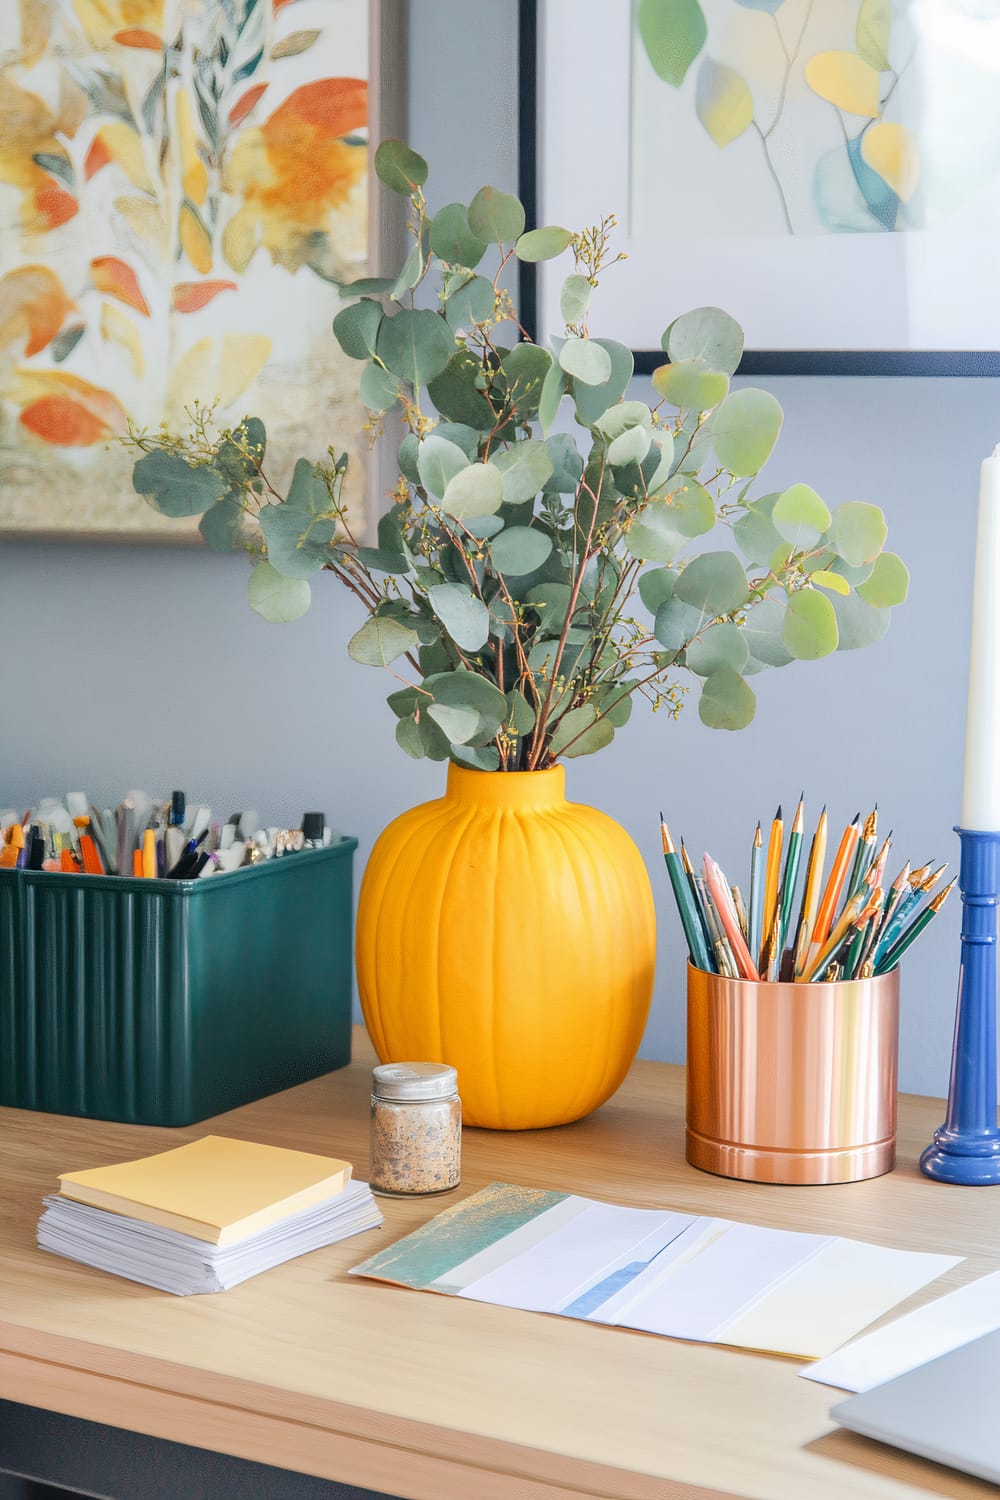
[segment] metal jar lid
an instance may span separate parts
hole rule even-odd
[[[457,1070],[451,1065],[426,1062],[407,1062],[380,1065],[373,1068],[372,1093],[379,1098],[396,1101],[422,1101],[448,1098],[457,1092]]]

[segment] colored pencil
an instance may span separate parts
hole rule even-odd
[[[861,836],[858,843],[849,879],[846,885],[846,898],[850,899],[856,892],[873,860],[877,835],[877,803],[876,806],[866,818]]]
[[[930,922],[941,908],[957,881],[957,877],[935,897],[934,897],[892,946],[875,965],[874,971],[876,975],[888,972],[896,965],[908,948]]]
[[[680,842],[680,852],[683,869],[691,891],[693,902],[702,930],[704,947],[709,963],[709,971],[714,970],[715,965],[713,957],[712,936],[704,907],[701,893],[698,886],[691,861],[682,838]]]
[[[807,865],[805,889],[795,943],[795,968],[797,974],[804,964],[806,950],[814,926],[819,903],[828,832],[827,812],[824,805],[812,841]]]
[[[741,978],[757,981],[760,977],[740,928],[738,917],[725,876],[713,859],[706,853],[704,857],[704,873],[707,886]]]
[[[695,880],[709,927],[712,948],[715,955],[717,971],[725,977],[735,979],[740,977],[737,965],[727,940],[718,915],[711,900],[709,892],[703,877],[696,876]]]
[[[763,914],[763,859],[761,826],[758,820],[751,851],[748,918],[748,940],[751,951],[754,955],[759,955],[762,942]]]
[[[772,824],[768,844],[765,877],[762,930],[766,942],[770,935],[778,908],[778,902],[783,832],[782,810],[779,804]],[[757,965],[762,974],[767,966],[762,961]]]
[[[807,953],[804,967],[807,972],[812,972],[816,957],[823,948],[829,935],[858,837],[859,814],[857,814],[842,836],[820,904]]]
[[[781,914],[778,944],[779,955],[787,943],[792,909],[798,877],[803,831],[803,793],[800,797],[791,828],[781,888],[780,909]]]
[[[664,859],[673,890],[692,963],[696,968],[711,971],[702,925],[683,866],[674,846],[667,826],[661,815],[661,835]]]

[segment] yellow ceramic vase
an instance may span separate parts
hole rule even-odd
[[[619,1087],[638,1049],[648,1014],[654,976],[655,918],[649,876],[639,851],[620,825],[596,809],[566,801],[563,767],[538,772],[484,773],[449,764],[446,795],[409,811],[389,825],[374,846],[360,889],[356,949],[358,985],[365,1022],[380,1061],[443,1061],[457,1067],[465,1123],[503,1130],[566,1124],[594,1110]]]

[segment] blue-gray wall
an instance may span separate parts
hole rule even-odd
[[[738,878],[755,819],[768,820],[780,800],[788,811],[804,785],[812,818],[825,800],[837,827],[878,799],[882,829],[894,828],[899,861],[957,857],[969,610],[979,463],[1000,438],[1000,405],[993,380],[783,378],[765,382],[786,408],[785,431],[766,473],[771,489],[805,478],[831,503],[862,498],[885,506],[892,545],[910,564],[913,590],[884,641],[873,649],[758,677],[759,719],[738,736],[707,731],[692,708],[676,724],[638,709],[611,749],[569,767],[571,796],[601,806],[629,829],[647,857],[658,901],[660,940],[656,996],[643,1050],[648,1057],[683,1059],[683,952],[659,854],[658,808],[697,852],[706,846]],[[226,811],[253,804],[278,820],[295,819],[304,807],[325,806],[332,821],[359,836],[361,862],[384,823],[414,802],[439,793],[443,768],[409,760],[396,749],[383,675],[350,663],[344,644],[359,622],[352,599],[330,582],[305,618],[284,628],[266,626],[245,606],[246,562],[173,547],[79,547],[0,543],[0,804],[26,805],[48,793],[82,786],[102,802],[137,784],[154,791],[179,785]],[[431,206],[471,195],[483,182],[516,189],[516,5],[510,0],[473,8],[458,0],[411,0],[411,141],[432,160]],[[904,969],[901,1052],[902,1086],[915,1092],[944,1093],[947,1083],[958,954],[956,901],[922,940]]]

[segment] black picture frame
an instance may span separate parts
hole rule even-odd
[[[796,349],[776,351],[745,350],[737,375],[772,376],[797,375],[852,376],[1000,377],[1000,351],[820,350]],[[541,212],[537,158],[539,119],[538,95],[539,55],[539,7],[545,0],[518,0],[519,129],[518,146],[519,196],[524,204],[529,227],[539,224]],[[533,339],[545,336],[539,326],[538,276],[534,264],[520,264],[520,298],[522,321]],[[648,375],[665,361],[659,349],[634,349],[635,373]]]

